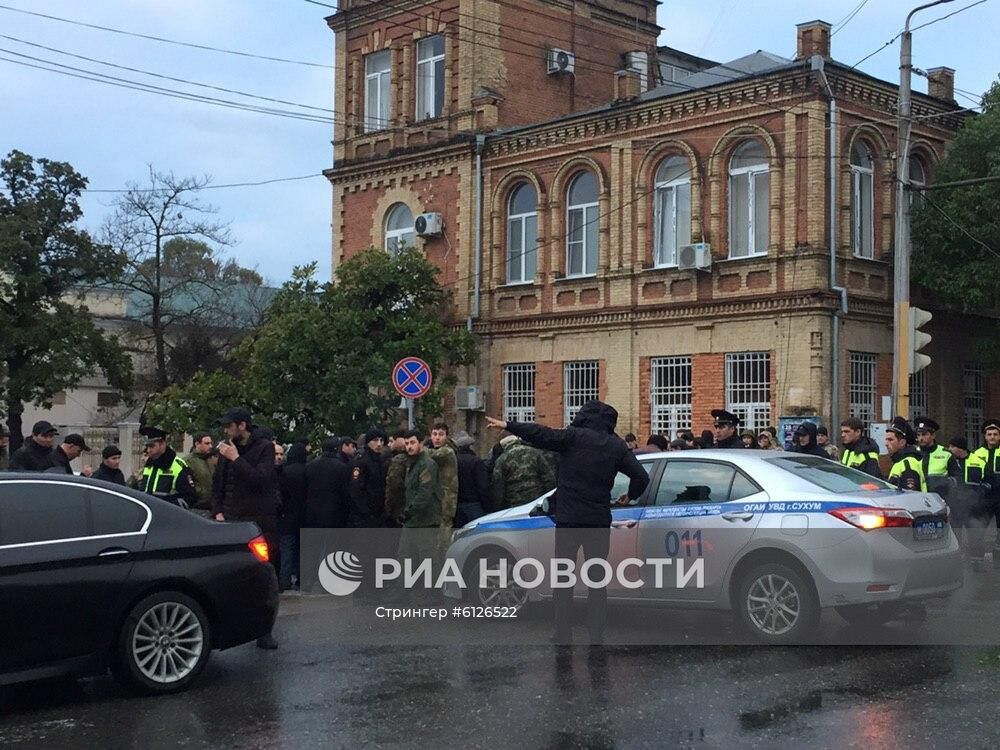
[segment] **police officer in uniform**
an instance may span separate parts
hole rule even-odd
[[[737,431],[741,421],[739,417],[723,409],[717,409],[710,411],[714,421],[714,430],[715,448],[726,449],[740,449],[744,448],[743,442]]]
[[[988,512],[994,514],[1000,529],[1000,419],[987,419],[983,426],[984,444],[973,453],[985,465],[983,481],[987,486],[987,494],[985,500]],[[1000,568],[1000,537],[998,537],[993,553],[994,567]]]
[[[841,456],[841,464],[856,469],[879,479],[883,479],[879,461],[879,449],[875,442],[863,434],[864,430],[864,423],[859,419],[853,417],[842,421],[840,432],[843,445],[843,450]]]
[[[897,416],[893,420],[886,434],[886,444],[892,464],[887,481],[901,489],[926,492],[927,486],[921,454],[913,447],[916,440],[916,435],[912,427],[905,418]]]
[[[959,471],[957,485],[948,498],[948,503],[952,513],[952,525],[958,535],[966,554],[974,569],[983,569],[985,548],[983,540],[990,516],[985,505],[986,486],[982,483],[986,467],[982,458],[970,452],[967,440],[964,436],[956,436],[950,441],[948,448]]]
[[[917,450],[922,455],[924,473],[930,490],[939,494],[946,500],[960,475],[960,469],[951,453],[943,446],[936,443],[936,434],[939,429],[939,424],[929,417],[924,416],[914,419],[914,425],[917,441]]]
[[[197,500],[197,491],[192,474],[186,463],[166,442],[167,432],[155,427],[143,427],[139,432],[146,437],[147,458],[138,486],[139,490],[185,508],[193,507]]]

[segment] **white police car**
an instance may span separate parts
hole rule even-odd
[[[880,623],[894,618],[905,606],[949,593],[963,585],[960,547],[948,521],[948,508],[937,494],[905,492],[860,472],[822,458],[791,453],[753,450],[702,450],[639,455],[652,480],[641,498],[621,507],[614,502],[628,487],[628,479],[620,474],[611,493],[612,523],[609,561],[612,569],[627,559],[642,561],[669,559],[687,570],[687,585],[671,585],[671,575],[654,582],[652,564],[629,567],[633,581],[611,580],[608,599],[676,607],[733,610],[746,628],[764,642],[787,643],[804,636],[816,623],[823,607],[832,607],[850,623]],[[519,605],[551,597],[551,586],[523,587],[495,576],[479,577],[484,561],[494,570],[502,560],[509,569],[525,558],[552,559],[554,523],[544,512],[545,496],[525,505],[486,515],[455,531],[448,555],[464,573],[467,589],[446,585],[444,593],[457,598],[467,595],[479,606]],[[696,582],[691,571],[701,567]],[[579,582],[575,594],[586,592]]]

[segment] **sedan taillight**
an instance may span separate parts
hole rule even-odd
[[[892,508],[883,508],[849,507],[833,509],[827,512],[843,521],[865,531],[887,528],[900,527],[913,527],[913,517],[908,510]]]
[[[263,536],[258,536],[248,542],[248,547],[257,560],[263,563],[268,563],[270,557],[268,544],[266,540]]]

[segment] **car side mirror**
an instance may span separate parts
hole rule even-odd
[[[547,516],[551,515],[551,510],[548,496],[539,503],[534,506],[529,513],[529,516],[533,517],[542,516]]]

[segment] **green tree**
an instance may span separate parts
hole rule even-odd
[[[428,362],[435,374],[434,387],[420,402],[423,415],[440,414],[446,389],[456,381],[450,369],[475,362],[475,342],[469,333],[449,320],[450,296],[437,282],[437,269],[415,250],[405,251],[394,257],[372,247],[337,268],[336,283],[322,284],[315,279],[315,264],[296,270],[271,303],[262,326],[231,353],[225,375],[198,377],[153,399],[148,409],[149,418],[173,429],[206,426],[201,421],[222,404],[205,405],[231,385],[230,406],[237,402],[250,406],[262,422],[284,434],[305,430],[311,433],[354,434],[372,424],[398,420],[399,397],[391,386],[391,369],[403,356],[418,356]]]
[[[924,197],[915,197],[912,234],[913,240],[912,279],[927,289],[937,302],[947,307],[965,312],[993,309],[1000,293],[1000,190],[995,182],[955,188],[928,191]],[[1000,82],[996,82],[984,96],[982,114],[966,120],[935,172],[934,183],[942,183],[1000,175]],[[982,338],[984,348],[996,350],[996,337],[992,342]]]
[[[130,383],[130,361],[119,345],[96,328],[87,309],[73,298],[80,288],[122,272],[122,257],[76,226],[82,214],[79,198],[88,181],[67,163],[38,159],[14,149],[0,164],[0,178],[4,190],[0,194],[0,404],[5,411],[13,449],[20,445],[23,433],[22,416],[25,404],[30,403],[50,408],[52,394],[74,387],[83,378],[100,370],[113,386],[125,389]]]

